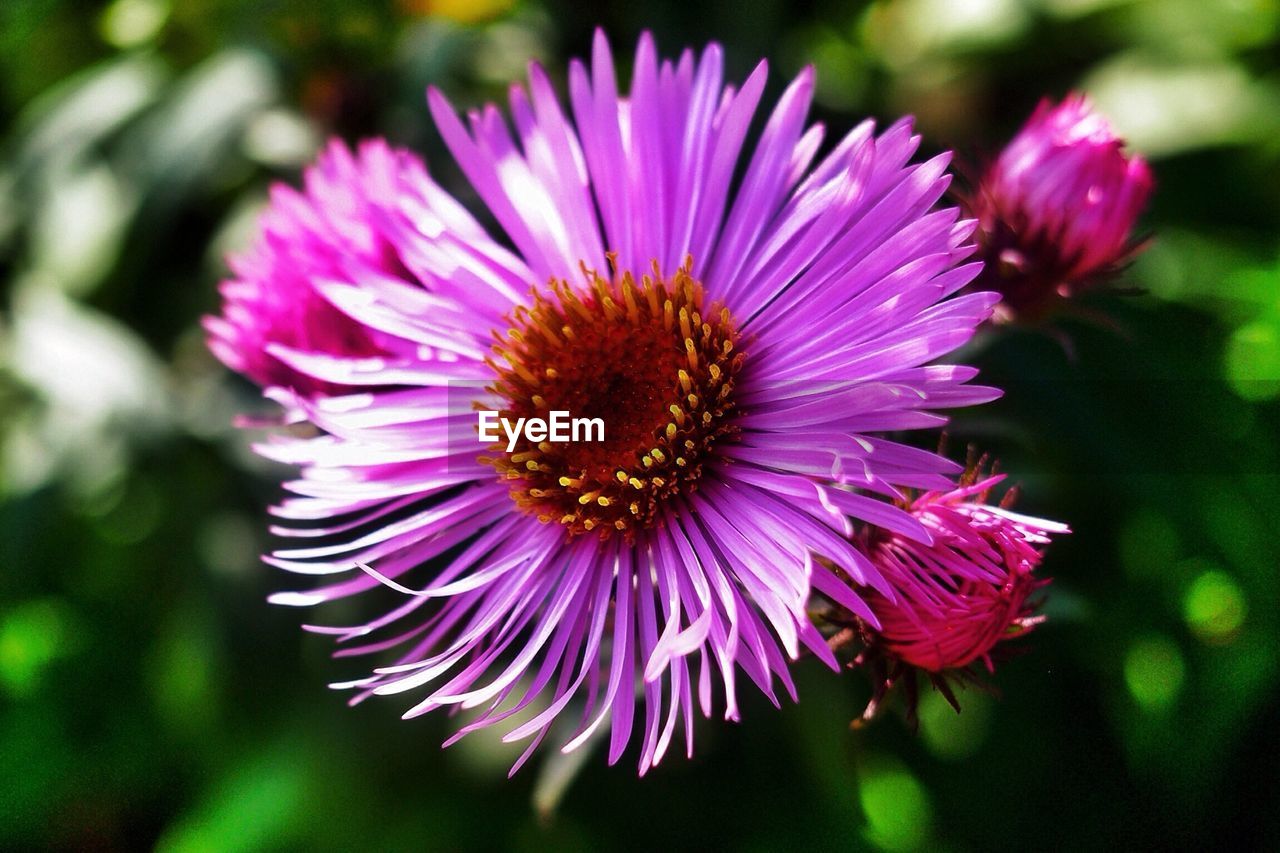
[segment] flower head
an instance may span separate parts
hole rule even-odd
[[[344,384],[316,378],[287,365],[288,352],[343,358],[375,357],[404,346],[403,341],[361,323],[333,305],[325,295],[325,284],[354,278],[403,280],[404,275],[379,226],[382,202],[395,197],[401,183],[426,174],[420,161],[408,152],[395,150],[380,142],[366,142],[355,152],[334,140],[306,172],[302,192],[281,184],[273,187],[270,202],[260,218],[260,236],[250,249],[229,259],[235,278],[222,284],[223,314],[204,318],[210,349],[228,366],[264,386],[288,389],[306,395],[341,392]]]
[[[925,674],[954,702],[944,680],[951,675],[965,680],[970,666],[978,662],[993,671],[993,649],[1003,641],[1022,636],[1041,621],[1030,595],[1047,582],[1034,575],[1051,536],[1069,532],[1067,525],[1011,512],[1012,491],[999,506],[986,503],[991,490],[1003,476],[983,476],[972,467],[956,489],[924,493],[909,504],[908,510],[932,536],[928,543],[873,529],[867,536],[867,552],[892,589],[891,596],[873,589],[864,598],[878,621],[878,627],[860,623],[858,632],[866,647],[862,660],[873,668],[877,691],[866,717],[874,713],[884,692],[896,681],[916,669]]]
[[[403,693],[417,696],[406,717],[445,707],[473,711],[456,736],[502,724],[507,740],[530,739],[526,758],[559,719],[571,732],[557,744],[567,751],[607,729],[609,762],[617,761],[638,728],[641,772],[660,760],[681,727],[691,752],[695,709],[738,719],[738,680],[744,676],[774,701],[779,687],[794,696],[788,665],[804,648],[837,665],[805,609],[815,589],[874,624],[861,590],[893,588],[850,538],[852,517],[927,543],[932,533],[912,514],[883,499],[905,488],[944,488],[959,466],[881,435],[943,424],[938,410],[988,401],[998,392],[969,384],[975,370],[933,362],[969,339],[996,302],[992,293],[961,294],[979,268],[965,263],[972,227],[953,208],[933,209],[948,186],[946,155],[912,164],[919,140],[903,120],[877,134],[870,121],[857,127],[814,165],[824,128],[805,124],[815,78],[806,69],[787,87],[754,145],[746,139],[766,83],[764,62],[739,87],[725,86],[719,45],[663,62],[647,34],[639,40],[629,94],[620,94],[609,46],[597,33],[590,65],[569,66],[570,121],[541,67],[510,93],[511,127],[492,104],[459,117],[440,91],[429,91],[429,107],[445,142],[508,242],[499,242],[424,172],[415,170],[366,217],[382,260],[341,265],[309,280],[325,301],[379,343],[378,355],[267,345],[268,354],[309,382],[348,390],[342,395],[297,395],[318,436],[274,436],[260,452],[303,469],[274,513],[287,522],[275,532],[303,540],[266,558],[273,565],[323,582],[272,597],[282,605],[315,606],[391,587],[405,596],[395,608],[349,626],[309,628],[338,638],[341,655],[392,654],[395,660],[346,685],[356,698]],[[604,441],[581,445],[527,434],[491,447],[477,441],[475,405],[519,421],[559,410],[605,421]],[[326,228],[327,255],[345,257],[349,234]]]
[[[1123,141],[1115,135],[1105,117],[1095,111],[1084,95],[1072,94],[1057,106],[1045,99],[985,175],[971,205],[980,224],[979,241],[987,266],[978,283],[1002,293],[1001,314],[1017,318],[1037,316],[1058,298],[1067,297],[1105,277],[1136,250],[1131,233],[1154,185],[1150,168],[1140,156],[1125,154]]]

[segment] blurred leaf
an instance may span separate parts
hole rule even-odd
[[[1157,158],[1199,148],[1262,141],[1280,131],[1280,92],[1273,85],[1253,79],[1244,66],[1230,61],[1169,62],[1135,50],[1098,66],[1081,84],[1133,149]]]
[[[1164,228],[1148,250],[1139,257],[1134,268],[1134,275],[1144,288],[1163,299],[1180,301],[1215,311],[1229,321],[1237,322],[1255,317],[1259,311],[1280,303],[1280,275],[1273,271],[1257,269],[1258,256],[1235,245],[1222,237],[1176,228]]]
[[[1030,20],[1020,0],[968,0],[964,3],[945,0],[882,0],[870,8],[865,18],[862,33],[869,48],[892,67],[900,68],[923,59],[989,47],[1013,40],[1029,26]]]
[[[552,820],[562,799],[584,767],[587,760],[597,754],[597,746],[607,735],[607,729],[600,729],[578,748],[566,754],[555,748],[542,757],[538,770],[532,796],[533,809],[541,821],[548,823]],[[566,736],[572,737],[574,730],[568,729],[564,732],[557,732],[561,737],[551,742],[558,743]]]
[[[279,91],[276,73],[265,57],[256,51],[233,49],[218,53],[189,72],[171,91],[160,108],[131,130],[129,141],[130,161],[139,169],[139,178],[151,194],[170,202],[199,183],[207,183],[225,169],[227,155],[237,150],[236,146],[252,118],[277,100]]]
[[[92,67],[70,78],[44,93],[25,110],[17,125],[17,134],[23,140],[17,162],[19,171],[26,171],[55,157],[65,162],[78,158],[108,135],[123,127],[158,96],[167,76],[163,63],[150,55],[130,55]]]
[[[38,207],[31,233],[31,256],[34,267],[50,275],[72,295],[84,296],[114,267],[123,247],[123,238],[135,212],[138,200],[131,186],[121,181],[109,165],[99,164],[49,175],[46,202]]]
[[[305,820],[303,809],[314,769],[305,749],[295,743],[278,743],[243,762],[233,764],[230,774],[223,778],[195,808],[167,830],[156,847],[163,853],[188,853],[250,851],[279,846],[291,838],[298,839],[303,836]]]
[[[1274,39],[1280,18],[1280,5],[1273,0],[1217,0],[1211,3],[1200,0],[1142,0],[1124,6],[1118,29],[1137,43],[1147,43],[1165,54],[1192,57],[1212,56],[1267,43]]]
[[[104,483],[120,474],[126,437],[118,429],[127,424],[141,434],[163,431],[169,422],[163,368],[136,335],[118,322],[90,309],[78,306],[52,288],[32,281],[19,295],[15,308],[13,330],[4,355],[14,376],[39,393],[40,408],[26,412],[6,438],[4,465],[5,489],[20,491],[35,488],[57,473],[72,473],[84,485]]]

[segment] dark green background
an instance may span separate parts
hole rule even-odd
[[[321,848],[494,849],[645,847],[953,849],[1280,844],[1277,792],[1277,410],[1280,381],[1280,57],[1276,0],[976,0],[972,2],[616,2],[588,10],[575,3],[344,3],[9,0],[0,7],[0,566],[0,847],[198,850]],[[535,764],[506,782],[512,752],[479,737],[442,754],[448,719],[397,720],[407,704],[385,699],[350,710],[325,684],[360,672],[296,629],[303,613],[266,605],[264,596],[291,581],[256,562],[267,543],[264,514],[283,473],[253,459],[231,416],[262,405],[204,351],[197,318],[214,309],[223,252],[244,245],[270,179],[294,180],[322,137],[382,134],[422,151],[443,183],[471,198],[429,123],[421,92],[432,81],[463,105],[500,97],[533,55],[562,80],[567,57],[586,53],[593,25],[606,25],[625,69],[638,30],[652,27],[663,51],[721,40],[733,80],[767,56],[774,95],[805,61],[819,65],[818,116],[839,134],[863,117],[915,113],[930,148],[954,147],[970,173],[1012,133],[1041,96],[1085,86],[1154,164],[1160,187],[1145,223],[1157,240],[1124,279],[1146,294],[1087,298],[1088,317],[1060,318],[1052,330],[1002,332],[975,342],[966,356],[1009,395],[959,421],[953,445],[976,439],[1024,484],[1023,509],[1067,520],[1077,531],[1050,551],[1050,620],[996,676],[1000,698],[966,691],[958,718],[930,696],[918,737],[894,713],[856,734],[846,727],[869,696],[862,677],[798,665],[801,703],[775,712],[758,695],[745,698],[742,726],[700,722],[694,761],[674,756],[643,781],[634,778],[634,753],[610,770],[596,752],[559,801],[553,778],[571,767]]]

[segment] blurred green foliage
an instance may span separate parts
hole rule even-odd
[[[1046,846],[1280,847],[1277,668],[1280,339],[1280,4],[1273,0],[921,0],[603,4],[589,10],[565,0],[405,0],[373,3],[230,0],[10,0],[0,6],[0,500],[0,847],[202,850],[298,848],[516,849],[686,846],[977,849]],[[810,662],[799,667],[801,703],[775,712],[758,696],[745,701],[743,725],[702,724],[695,760],[672,759],[644,781],[591,755],[580,767],[558,758],[506,782],[503,746],[478,738],[441,753],[448,720],[399,721],[392,701],[349,709],[322,685],[349,672],[264,598],[279,580],[257,562],[276,476],[229,426],[234,412],[263,406],[204,351],[197,318],[213,309],[224,252],[245,242],[271,179],[293,179],[326,136],[381,134],[418,149],[464,200],[470,197],[430,127],[421,92],[435,82],[465,104],[499,97],[532,57],[562,76],[565,57],[585,53],[593,25],[605,24],[622,55],[645,26],[666,50],[718,38],[739,79],[761,55],[771,59],[774,91],[806,61],[819,66],[818,116],[838,132],[869,115],[915,114],[930,146],[957,148],[960,172],[971,174],[1043,96],[1083,86],[1156,167],[1160,186],[1147,223],[1157,238],[1130,274],[1146,295],[1092,299],[1106,326],[1064,321],[1057,334],[1014,332],[977,343],[970,356],[1008,396],[956,425],[956,439],[980,441],[1024,484],[1024,507],[1068,520],[1077,532],[1051,551],[1049,621],[996,677],[1001,698],[966,692],[961,717],[928,696],[915,737],[892,715],[860,732],[846,729],[868,695],[859,677],[830,678]]]

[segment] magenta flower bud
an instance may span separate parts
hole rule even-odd
[[[881,540],[872,557],[896,593],[896,602],[876,593],[867,601],[882,625],[876,634],[894,656],[911,665],[934,673],[966,667],[978,660],[992,668],[990,653],[998,641],[1024,633],[1035,623],[1028,619],[1027,598],[1042,582],[1032,576],[1042,559],[1041,547],[1049,543],[1049,535],[1069,532],[1061,523],[1021,515],[976,500],[1002,478],[994,477],[945,493],[929,493],[914,501],[910,511],[933,535],[933,543],[928,545],[893,534]]]
[[[978,234],[986,266],[976,285],[1001,292],[1002,304],[996,315],[1005,319],[1036,319],[1058,299],[1067,298],[1111,275],[1138,248],[1131,234],[1155,183],[1150,168],[1140,156],[1125,154],[1123,142],[1083,95],[1073,93],[1056,106],[1045,99],[987,172],[971,205],[980,225]]]
[[[224,364],[262,386],[286,388],[305,397],[342,391],[347,385],[316,378],[295,368],[294,362],[303,358],[382,356],[404,344],[353,319],[325,296],[325,283],[358,277],[403,279],[403,267],[381,223],[390,213],[376,198],[392,199],[398,185],[411,179],[426,179],[425,167],[414,156],[377,141],[366,142],[354,153],[335,139],[307,171],[301,192],[282,184],[273,185],[269,204],[260,219],[260,236],[249,249],[228,259],[234,278],[221,284],[222,315],[204,318],[210,349]]]
[[[973,468],[958,488],[947,492],[927,492],[908,504],[908,511],[930,535],[931,542],[876,528],[867,535],[867,554],[893,591],[891,596],[875,589],[863,595],[879,626],[863,620],[847,636],[858,635],[864,647],[857,661],[870,671],[877,691],[863,719],[873,716],[888,689],[906,676],[908,713],[914,715],[915,671],[923,673],[955,704],[947,680],[973,681],[972,665],[980,662],[989,672],[994,670],[993,650],[1001,641],[1022,636],[1041,621],[1031,594],[1048,582],[1035,575],[1051,536],[1070,532],[1064,524],[1014,513],[1007,508],[1009,495],[1001,506],[986,504],[989,492],[1004,476],[980,477]]]

